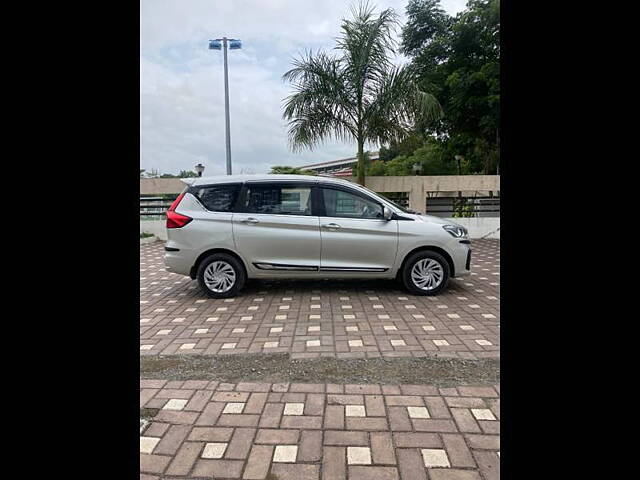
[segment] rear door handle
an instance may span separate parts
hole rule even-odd
[[[250,217],[243,220],[241,221],[244,223],[249,223],[254,224],[259,223],[259,220],[255,218],[251,217]]]
[[[335,229],[340,229],[341,227],[341,226],[335,223],[330,223],[328,224],[324,224],[323,226],[324,228]]]

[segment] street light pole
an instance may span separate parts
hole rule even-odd
[[[209,41],[209,49],[223,50],[224,76],[225,104],[225,118],[226,140],[226,163],[227,175],[232,175],[231,153],[230,132],[229,96],[228,73],[227,49],[241,49],[241,41],[237,39],[230,39],[226,37]]]
[[[224,75],[225,99],[225,115],[226,137],[226,159],[227,175],[232,175],[231,153],[230,134],[230,125],[229,104],[228,81],[227,47],[227,38],[223,37]]]

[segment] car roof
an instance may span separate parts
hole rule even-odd
[[[320,176],[285,174],[247,174],[245,175],[223,175],[182,179],[187,183],[193,186],[223,183],[232,183],[258,181],[301,181],[343,185],[347,184],[354,185],[347,180]]]

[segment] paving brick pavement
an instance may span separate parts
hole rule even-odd
[[[500,385],[468,386],[453,388],[438,388],[426,385],[370,385],[241,383],[233,384],[212,381],[173,381],[140,379],[140,407],[159,410],[151,420],[140,427],[140,478],[145,480],[189,478],[297,480],[496,480],[500,473]]]
[[[140,355],[195,354],[214,355],[248,353],[290,353],[293,358],[313,358],[328,356],[341,358],[412,357],[434,356],[470,359],[499,357],[500,250],[498,240],[473,240],[472,272],[470,276],[452,280],[448,289],[436,297],[412,296],[392,281],[292,281],[262,282],[251,284],[239,297],[231,299],[208,299],[190,278],[166,272],[163,261],[163,243],[140,245]]]

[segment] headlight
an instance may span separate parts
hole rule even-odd
[[[459,238],[468,238],[468,232],[466,228],[460,226],[452,225],[443,225],[443,228],[454,237]]]

